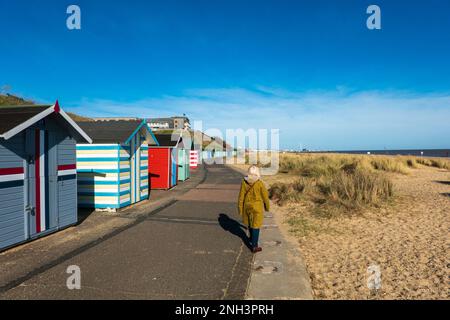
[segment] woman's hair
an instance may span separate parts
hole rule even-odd
[[[260,177],[260,171],[258,167],[254,165],[253,165],[249,167],[248,172],[249,175],[258,177],[259,179]]]

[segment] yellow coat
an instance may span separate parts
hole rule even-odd
[[[267,190],[264,184],[261,180],[258,180],[252,184],[248,182],[244,179],[242,182],[239,197],[239,201],[238,205],[240,214],[243,220],[243,223],[251,228],[258,229],[262,227],[263,220],[264,216],[264,211],[270,211],[270,204]]]

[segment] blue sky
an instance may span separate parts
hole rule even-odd
[[[103,1],[99,0],[79,1],[14,1],[0,0],[0,28],[2,36],[0,55],[0,86],[9,85],[13,93],[42,102],[52,102],[57,99],[66,110],[92,116],[166,116],[185,113],[193,120],[203,120],[204,128],[268,128],[280,128],[281,148],[340,149],[416,148],[448,148],[450,109],[450,2],[442,0],[414,1],[317,0],[313,1],[218,0],[196,1]],[[382,30],[369,31],[366,27],[366,8],[371,4],[380,5],[382,17]],[[69,31],[66,27],[66,7],[75,3],[81,7],[81,30]]]

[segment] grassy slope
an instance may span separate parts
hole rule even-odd
[[[35,104],[33,101],[27,100],[24,99],[16,96],[10,95],[6,95],[0,94],[0,106],[7,106],[26,105],[31,105]]]
[[[23,98],[12,95],[6,95],[0,94],[0,106],[17,106],[34,105],[35,103],[34,101],[23,99]],[[91,118],[85,117],[72,113],[68,112],[68,115],[75,121],[89,121],[93,120]]]
[[[93,119],[86,117],[82,116],[69,112],[66,113],[75,121],[93,121]]]

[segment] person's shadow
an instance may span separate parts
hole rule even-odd
[[[219,213],[218,221],[221,227],[226,231],[227,231],[240,238],[246,246],[250,249],[251,249],[251,245],[250,240],[244,230],[246,227],[241,224],[237,221],[229,217],[228,215],[221,213],[220,215]]]

